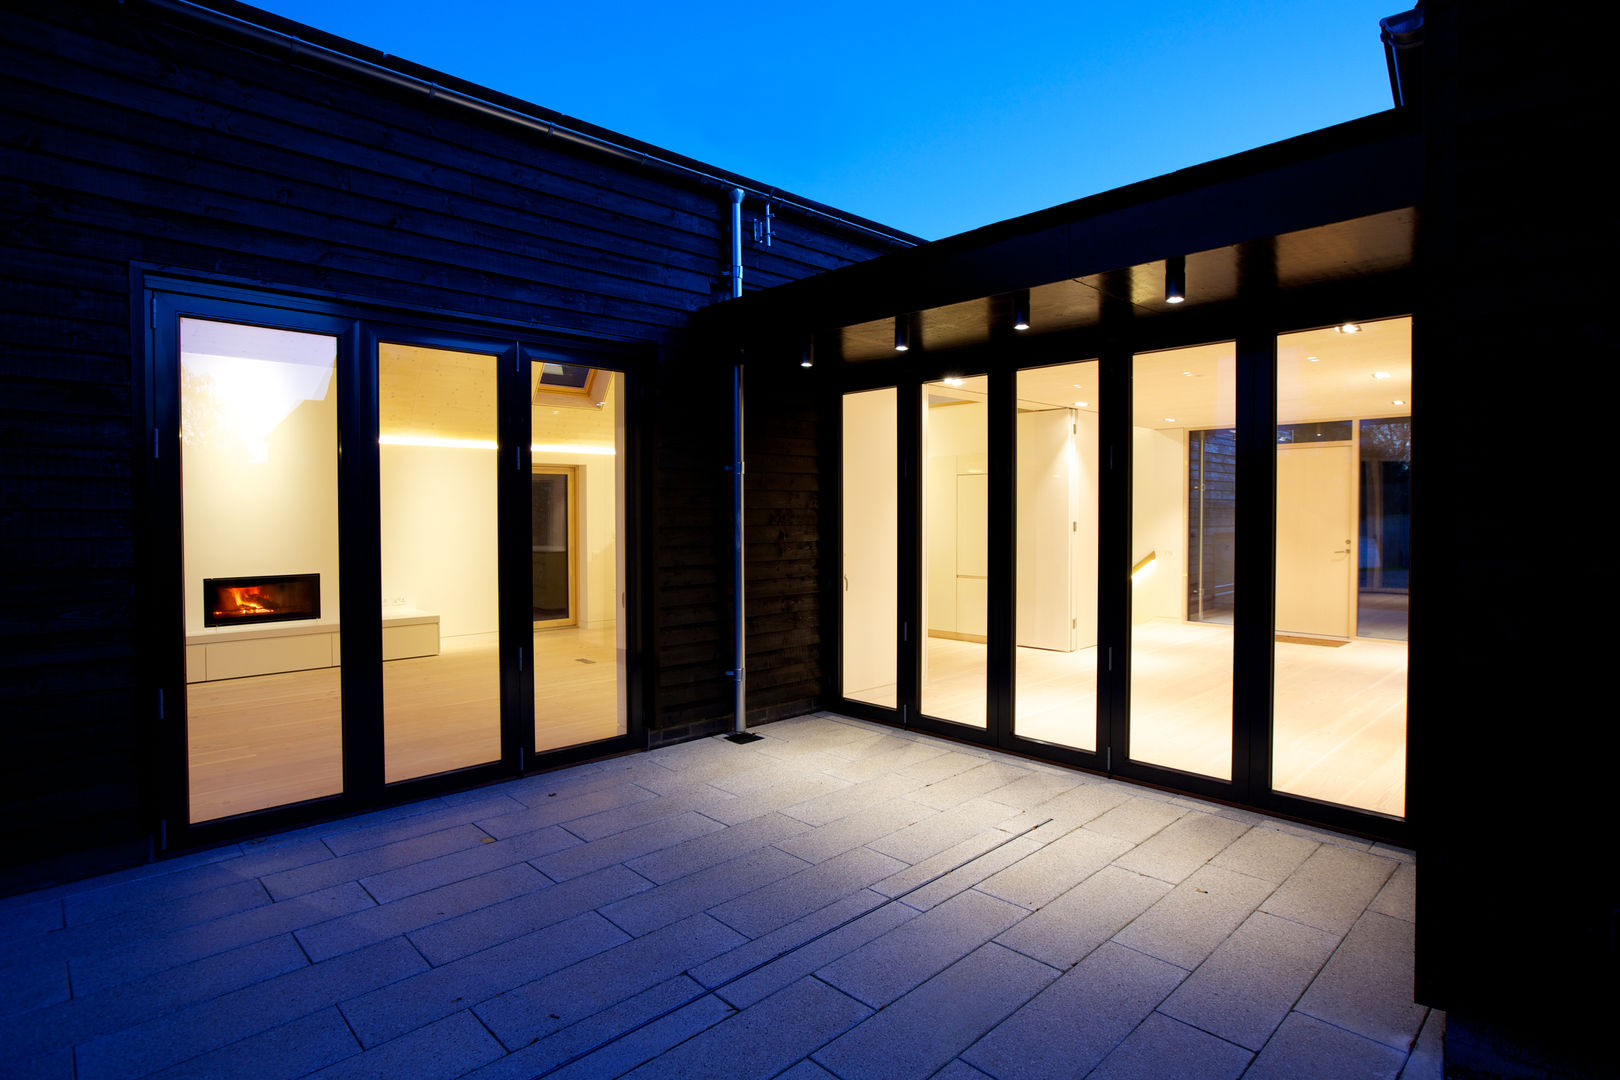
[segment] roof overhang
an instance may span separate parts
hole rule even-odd
[[[911,315],[916,347],[934,351],[976,348],[990,341],[1013,293],[1030,289],[1031,329],[1023,338],[1095,327],[1111,299],[1131,305],[1133,317],[1161,315],[1194,322],[1262,289],[1271,297],[1306,295],[1331,287],[1406,280],[1413,262],[1422,172],[1422,145],[1416,117],[1404,110],[1392,110],[726,302],[711,310],[724,337],[747,348],[808,334],[849,362],[893,357],[895,316]],[[1165,259],[1186,256],[1187,302],[1171,307],[1163,298]]]

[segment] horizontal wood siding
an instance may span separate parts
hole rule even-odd
[[[795,367],[765,371],[755,367],[747,385],[745,543],[747,602],[747,659],[749,716],[753,720],[780,718],[821,706],[824,681],[820,592],[823,567],[820,543],[822,496],[820,421],[813,372]]]
[[[0,622],[0,695],[15,744],[0,766],[0,862],[33,863],[67,852],[139,843],[154,826],[141,804],[152,793],[141,763],[155,721],[135,702],[137,544],[130,283],[132,264],[206,272],[259,283],[646,343],[666,356],[647,392],[657,464],[650,482],[656,547],[647,554],[656,728],[722,715],[729,707],[729,502],[725,476],[728,363],[682,353],[690,314],[729,293],[728,185],[629,163],[500,119],[190,22],[148,4],[66,0],[0,9],[0,315],[5,327],[0,366],[0,551],[25,572],[8,576]],[[769,247],[744,234],[749,288],[789,281],[899,246],[778,204]],[[758,655],[760,684],[809,700],[814,676],[785,642]],[[814,568],[813,555],[798,554],[781,572]],[[812,514],[813,490],[793,495]]]

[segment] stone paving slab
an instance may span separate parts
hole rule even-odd
[[[75,992],[83,996],[234,948],[376,907],[375,902],[356,881],[346,883],[277,903],[261,905],[165,933],[152,934],[122,946],[75,956],[69,963]]]
[[[863,1020],[872,1010],[812,977],[800,980],[714,1026],[627,1075],[636,1080],[768,1080]]]
[[[452,962],[396,980],[365,993],[349,994],[342,1007],[345,1019],[365,1047],[374,1047],[423,1025],[532,982],[580,960],[611,949],[625,941],[626,935],[593,911],[516,938]]]
[[[707,915],[698,915],[626,942],[502,994],[475,1009],[477,1016],[511,1050],[588,1016],[674,976],[686,972],[741,943],[742,937]]]
[[[1145,1020],[1186,975],[1180,968],[1117,945],[1105,944],[1060,977],[964,1052],[961,1059],[999,1080],[1060,1080],[1086,1074]]]
[[[1425,1019],[1426,1009],[1407,1000],[1414,977],[1413,959],[1414,924],[1369,910],[1363,914],[1299,1001],[1297,1011],[1405,1052],[1409,1048]]]
[[[310,965],[80,1044],[75,1051],[78,1076],[84,1080],[130,1080],[218,1049],[321,1011],[346,999],[417,973],[427,966],[420,956],[399,938],[315,965]]]
[[[1247,1050],[1158,1013],[1153,1013],[1092,1071],[1087,1074],[1089,1080],[1163,1080],[1172,1076],[1178,1080],[1238,1080],[1253,1058]],[[1318,1073],[1302,1072],[1293,1075],[1293,1080],[1318,1080]]]
[[[1438,1080],[1440,1016],[1410,1002],[1416,865],[1410,852],[829,713],[769,724],[762,742],[740,745],[718,738],[587,764],[188,855],[0,902],[0,1075],[78,1080],[226,1077],[345,1080],[373,1077],[599,1080],[618,1076],[977,1080],[1052,1077],[1394,1076]]]
[[[1261,1049],[1340,942],[1338,936],[1260,912],[1255,912],[1195,970],[1160,1009],[1167,1015],[1254,1051]]]
[[[985,1033],[1043,989],[1059,974],[1049,967],[990,942],[932,978],[813,1055],[813,1059],[843,1080],[921,1080],[932,1075]]]

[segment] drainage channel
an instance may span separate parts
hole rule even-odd
[[[535,1076],[535,1080],[540,1080],[710,996],[717,995],[721,990],[878,911],[907,897],[980,860],[1011,843],[1052,822],[1053,818],[1048,818],[1017,833],[1010,835],[986,850],[963,861],[900,893],[886,899],[801,942],[779,952],[769,958],[650,1017],[629,1028],[580,1051]],[[693,978],[689,970],[682,975]]]

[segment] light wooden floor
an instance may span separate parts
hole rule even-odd
[[[342,791],[340,669],[331,668],[190,685],[188,692],[191,821],[197,822],[333,794]],[[444,638],[438,655],[383,664],[385,780],[389,783],[497,760],[500,752],[498,659],[496,634]],[[543,751],[612,737],[625,731],[618,704],[620,666],[612,627],[589,630],[565,628],[536,632],[529,666],[536,673],[536,749]]]
[[[1405,775],[1407,646],[1404,641],[1358,639],[1338,648],[1280,642],[1275,645],[1273,776],[1276,790],[1398,816],[1405,814]],[[1229,780],[1231,773],[1232,627],[1156,620],[1133,627],[1131,757],[1136,760]],[[1020,648],[1016,653],[1015,733],[1028,738],[1086,750],[1095,749],[1096,650],[1065,653]],[[926,714],[982,727],[985,721],[985,645],[931,637],[921,704]],[[891,685],[854,691],[848,697],[893,707],[896,689]]]

